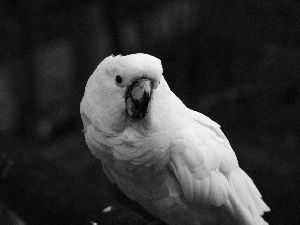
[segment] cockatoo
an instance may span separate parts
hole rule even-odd
[[[217,123],[204,115],[188,108],[181,101],[170,89],[164,77],[161,62],[158,58],[145,54],[139,53],[125,56],[109,56],[100,63],[87,82],[84,96],[81,102],[80,109],[86,142],[90,150],[95,157],[101,160],[103,168],[110,182],[115,183],[126,196],[140,204],[143,208],[169,225],[183,224],[187,225],[210,224],[241,224],[254,225],[269,224],[261,217],[269,208],[262,199],[260,193],[250,177],[239,167],[237,158],[229,142]]]

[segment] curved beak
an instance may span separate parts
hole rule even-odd
[[[151,80],[150,80],[146,78],[141,78],[137,80],[129,87],[129,88],[126,93],[125,99],[126,105],[126,110],[128,115],[132,117],[137,119],[141,119],[145,117],[147,113],[148,106],[151,98],[152,93],[152,89],[153,89]]]

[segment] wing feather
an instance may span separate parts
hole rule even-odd
[[[193,201],[193,181],[192,172],[191,174],[187,166],[183,166],[181,170],[180,170],[184,180],[183,182],[186,184],[184,188],[183,189],[184,195],[185,193],[186,198],[189,202]]]
[[[210,176],[210,189],[209,193],[210,193],[209,197],[211,204],[218,207],[224,204],[228,196],[228,190],[226,184],[227,181],[224,179],[226,179],[223,175],[218,172],[214,170],[212,170]]]
[[[170,163],[171,167],[183,190],[185,201],[191,204],[210,205],[217,207],[222,206],[228,214],[238,222],[244,224],[267,224],[261,216],[265,211],[269,211],[268,207],[261,198],[261,195],[251,179],[243,170],[239,168],[237,159],[227,139],[221,130],[219,125],[214,122],[207,117],[193,111],[190,115],[192,119],[186,129],[183,129],[171,146]]]

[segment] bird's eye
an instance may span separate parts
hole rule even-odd
[[[123,78],[119,75],[118,74],[115,78],[115,81],[118,86],[122,85],[123,83]]]

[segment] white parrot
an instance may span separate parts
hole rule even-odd
[[[140,53],[124,56],[109,56],[102,61],[88,80],[80,107],[86,142],[94,156],[102,161],[103,168],[110,181],[117,184],[120,189],[131,199],[136,201],[145,209],[158,218],[170,225],[183,224],[187,225],[206,224],[245,224],[249,225],[268,224],[262,217],[263,213],[270,210],[261,197],[260,193],[251,179],[239,166],[236,156],[227,139],[221,130],[219,125],[204,115],[186,107],[181,101],[169,88],[164,78],[161,62],[158,58],[145,54]]]

